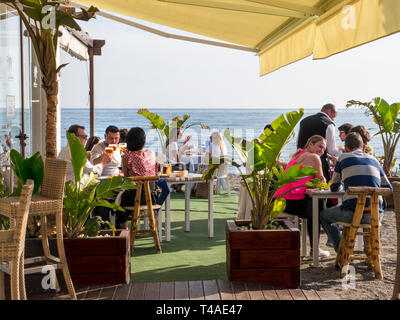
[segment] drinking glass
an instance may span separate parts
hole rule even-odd
[[[110,146],[109,146],[105,148],[104,152],[109,155],[112,155],[114,151],[114,150],[115,149]]]
[[[126,152],[127,148],[127,143],[119,143],[118,148],[119,146],[119,148],[122,152]]]
[[[117,150],[118,146],[115,144],[109,144],[109,146],[107,146],[112,148],[114,152]]]

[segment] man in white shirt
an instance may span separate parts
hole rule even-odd
[[[111,161],[111,157],[105,154],[101,158],[96,165],[92,165],[89,161],[87,161],[83,170],[83,174],[91,172],[101,175],[103,170],[103,167]],[[62,149],[57,158],[67,161],[66,181],[75,181],[74,173],[71,162],[71,157],[69,145]],[[85,126],[76,125],[71,125],[67,131],[69,133],[73,133],[81,142],[85,146],[88,137],[85,131]]]
[[[336,107],[332,104],[327,104],[322,107],[321,111],[316,114],[306,117],[301,121],[298,135],[297,148],[304,149],[309,138],[314,135],[319,135],[325,138],[327,143],[327,147],[325,153],[321,156],[321,160],[325,178],[328,182],[331,177],[328,159],[328,154],[334,157],[339,157],[342,153],[342,151],[336,147],[334,118],[335,119],[338,113]]]
[[[105,140],[99,143],[94,146],[91,152],[91,156],[90,160],[93,165],[97,165],[101,160],[102,155],[105,153],[105,148],[111,144],[118,145],[120,137],[119,129],[115,126],[110,126],[106,128],[105,135]],[[117,148],[116,149],[111,156],[111,162],[104,166],[102,173],[103,176],[114,176],[120,174],[120,167],[122,167],[122,162],[120,150],[121,149]]]

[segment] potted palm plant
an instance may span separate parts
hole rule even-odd
[[[381,137],[384,151],[383,160],[383,170],[388,177],[393,177],[393,168],[395,163],[394,158],[396,148],[400,138],[400,103],[394,103],[390,104],[382,98],[378,97],[369,102],[363,102],[352,100],[348,101],[345,108],[356,107],[360,107],[365,109],[365,115],[373,117],[373,121],[377,124],[379,131],[374,135],[380,135]]]
[[[83,168],[87,160],[86,151],[79,139],[72,134],[66,133],[71,151],[71,161],[75,177],[75,182],[71,181],[66,182],[64,194],[64,213],[63,217],[64,227],[64,246],[71,277],[75,285],[90,285],[114,283],[130,283],[130,269],[129,230],[116,230],[111,223],[102,221],[100,217],[91,217],[91,213],[96,206],[102,206],[117,210],[126,211],[115,202],[107,201],[113,198],[114,192],[136,188],[135,183],[130,179],[116,176],[101,182],[96,174],[83,174]],[[41,239],[27,238],[25,253],[25,257],[42,256]],[[55,239],[50,239],[50,247],[52,251],[56,249]],[[101,230],[101,225],[106,223],[110,226],[110,230]],[[21,159],[17,156],[19,167],[26,168]],[[36,175],[43,177],[43,167],[38,166],[41,173]],[[15,171],[20,181],[21,170]],[[29,176],[36,176],[30,172]]]
[[[116,210],[125,211],[121,206],[114,202],[107,201],[114,198],[114,193],[124,190],[135,189],[136,185],[131,179],[115,176],[101,182],[95,173],[82,174],[84,166],[87,160],[86,151],[80,140],[76,138],[74,134],[67,133],[71,154],[71,161],[75,177],[75,182],[71,181],[66,182],[64,196],[64,245],[71,277],[74,283],[83,285],[113,283],[130,283],[130,265],[129,234],[128,230],[115,230],[114,226],[107,222],[102,221],[100,217],[91,217],[90,215],[96,206],[101,206]],[[110,225],[112,231],[101,231],[100,226],[105,223]]]
[[[238,155],[248,173],[242,173],[242,165],[233,161],[232,165],[238,168],[242,179],[250,196],[252,205],[251,216],[251,221],[226,220],[227,250],[227,269],[229,279],[235,281],[252,281],[277,286],[296,288],[300,286],[300,237],[299,230],[292,225],[289,221],[277,219],[278,215],[285,210],[286,199],[282,198],[283,194],[275,198],[274,195],[279,188],[289,183],[316,174],[310,166],[302,168],[298,165],[294,165],[285,172],[282,167],[277,168],[277,163],[284,147],[294,135],[294,129],[304,113],[303,108],[280,116],[271,123],[273,130],[267,129],[256,139],[249,141],[231,136],[229,129],[225,130],[224,135]],[[224,161],[212,158],[210,162],[209,170],[203,174],[203,179],[208,180],[212,179],[215,172]],[[311,180],[308,186],[314,187],[322,184],[315,180]]]
[[[151,112],[147,109],[139,109],[137,113],[143,116],[149,120],[151,124],[151,129],[155,129],[158,135],[160,141],[162,153],[165,154],[165,150],[166,140],[169,136],[171,127],[174,126],[182,129],[182,133],[191,127],[195,126],[199,126],[203,129],[210,129],[208,126],[202,123],[193,123],[189,124],[186,122],[190,119],[190,115],[183,115],[182,119],[178,116],[174,117],[171,121],[170,125],[167,124],[163,118],[159,115]]]
[[[395,167],[396,158],[394,158],[396,149],[400,138],[400,103],[394,103],[390,104],[382,98],[378,97],[369,102],[363,102],[352,100],[348,101],[346,105],[347,108],[354,107],[360,107],[364,109],[367,116],[372,116],[374,121],[378,127],[378,132],[374,135],[379,135],[381,136],[384,152],[382,156],[377,159],[382,163],[382,167],[390,182],[400,181],[397,170],[394,172],[393,168]],[[386,197],[387,202],[387,206],[391,208],[394,206],[393,195]]]

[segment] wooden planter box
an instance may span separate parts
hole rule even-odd
[[[300,232],[290,220],[282,220],[281,222],[285,228],[281,230],[240,230],[240,225],[248,225],[250,221],[246,220],[237,221],[231,220],[226,221],[226,239],[227,269],[229,280],[233,281],[256,282],[278,287],[297,288],[300,286]]]
[[[69,269],[74,285],[92,285],[109,284],[130,283],[130,235],[128,230],[116,230],[116,236],[83,238],[73,239],[64,239],[64,245]],[[26,239],[25,257],[42,256],[43,254],[42,247],[40,239]],[[57,254],[56,239],[50,239],[50,248],[52,253]],[[111,231],[101,231],[100,234],[111,234]]]

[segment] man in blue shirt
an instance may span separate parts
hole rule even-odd
[[[345,141],[345,152],[339,158],[336,164],[332,180],[331,191],[337,191],[343,183],[345,192],[349,186],[383,187],[393,189],[378,161],[372,156],[363,152],[363,141],[361,137],[358,133],[352,132],[347,135]],[[332,243],[336,252],[338,251],[341,236],[339,228],[336,222],[340,221],[348,223],[352,222],[353,217],[357,202],[357,196],[345,194],[341,205],[329,208],[320,212],[320,220],[328,236],[328,241]],[[370,213],[365,213],[362,218],[361,224],[370,223]],[[383,214],[382,199],[379,201],[380,221]],[[366,207],[370,207],[370,199],[367,198]]]

